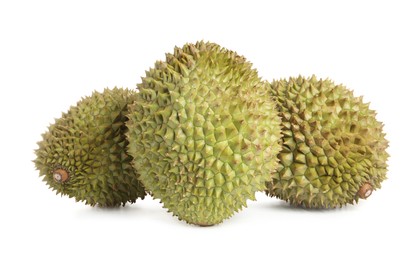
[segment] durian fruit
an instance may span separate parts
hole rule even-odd
[[[266,189],[265,183],[271,179],[271,174],[277,167],[277,154],[280,149],[280,121],[274,108],[275,104],[269,94],[268,84],[261,81],[257,73],[243,57],[214,43],[198,42],[194,44],[187,44],[180,48],[176,47],[173,54],[166,54],[166,62],[156,62],[155,67],[149,70],[138,86],[140,92],[134,104],[130,108],[128,127],[129,150],[141,181],[153,197],[160,200],[169,212],[188,223],[203,226],[218,224],[246,206],[246,200],[255,200],[255,192]]]
[[[292,204],[312,208],[331,208],[340,207],[348,203],[358,202],[359,198],[364,199],[371,195],[372,191],[381,187],[381,182],[386,179],[388,153],[386,151],[388,143],[382,130],[383,124],[376,120],[376,112],[370,109],[368,104],[363,102],[361,97],[356,97],[344,85],[336,85],[330,80],[319,80],[314,76],[308,78],[300,77],[287,80],[272,81],[271,86],[272,94],[277,100],[277,109],[281,118],[283,150],[277,155],[280,160],[278,171],[273,174],[273,181],[268,184],[267,194],[288,201]]]
[[[136,172],[131,164],[132,157],[128,155],[126,149],[128,143],[125,134],[127,130],[125,124],[127,120],[128,104],[133,102],[135,91],[118,88],[113,89],[105,89],[103,93],[94,92],[91,96],[83,98],[76,106],[72,106],[67,113],[63,113],[61,118],[55,120],[54,124],[50,125],[48,131],[42,135],[42,141],[38,142],[39,148],[35,151],[36,157],[34,161],[35,165],[43,179],[57,194],[67,195],[92,206],[109,207],[124,206],[127,202],[134,203],[137,198],[144,199],[145,191],[141,183],[137,180]]]

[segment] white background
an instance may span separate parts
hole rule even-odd
[[[75,1],[0,1],[0,137],[0,200],[0,259],[140,259],[377,259],[381,258],[418,259],[416,248],[417,221],[417,137],[418,14],[414,1],[229,1],[202,1]],[[202,39],[212,41],[246,56],[258,70],[261,77],[267,80],[298,75],[328,77],[353,89],[356,95],[363,95],[384,123],[390,145],[389,178],[366,202],[336,210],[308,210],[290,207],[285,203],[258,193],[256,202],[251,202],[246,209],[220,225],[204,228],[188,225],[167,214],[158,202],[149,197],[130,206],[115,210],[91,208],[66,197],[55,196],[39,178],[32,162],[37,142],[49,124],[83,96],[106,87],[120,86],[134,88],[146,70],[176,46]]]

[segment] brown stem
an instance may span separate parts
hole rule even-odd
[[[67,181],[69,179],[69,175],[67,171],[63,169],[59,168],[59,169],[54,170],[53,174],[53,178],[55,182],[59,183],[63,183]]]
[[[358,192],[358,196],[362,199],[366,199],[372,194],[373,190],[373,188],[371,184],[367,182],[360,187],[360,188]]]

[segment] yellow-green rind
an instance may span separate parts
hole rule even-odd
[[[312,208],[333,208],[358,202],[359,197],[358,193],[362,186],[368,183],[375,189],[380,188],[382,181],[386,179],[388,153],[386,151],[388,143],[383,132],[383,124],[376,120],[376,112],[370,109],[368,104],[364,103],[361,97],[356,97],[344,85],[336,85],[330,80],[317,80],[315,76],[308,78],[300,77],[287,80],[272,81],[271,86],[272,95],[277,100],[277,109],[281,118],[283,150],[279,153],[280,165],[278,171],[273,174],[273,181],[268,184],[267,194],[288,201],[292,204]]]
[[[92,206],[109,207],[124,205],[128,202],[133,203],[139,198],[144,199],[145,191],[142,185],[137,179],[136,173],[131,164],[132,157],[128,155],[126,150],[128,142],[125,135],[127,130],[125,123],[127,119],[127,105],[133,102],[135,91],[115,87],[114,89],[105,89],[103,93],[96,92],[78,102],[76,106],[72,106],[67,113],[63,113],[61,118],[55,120],[54,124],[50,125],[47,132],[42,135],[42,141],[38,142],[39,148],[35,151],[36,157],[34,161],[35,165],[46,184],[58,194],[67,195]],[[62,169],[68,172],[69,180],[60,183],[54,180],[53,173],[58,169]]]
[[[129,152],[134,158],[133,162],[139,173],[139,178],[153,197],[160,200],[166,208],[181,220],[203,226],[218,224],[246,206],[246,200],[255,200],[255,192],[264,190],[266,181],[271,180],[271,174],[277,167],[277,154],[280,150],[280,121],[274,108],[275,104],[270,97],[268,84],[261,81],[251,64],[242,57],[213,43],[198,42],[194,44],[187,44],[180,48],[175,47],[174,54],[166,54],[166,62],[157,62],[154,68],[149,70],[138,86],[140,93],[130,109],[128,125]]]

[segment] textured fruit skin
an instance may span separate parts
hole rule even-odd
[[[198,42],[194,44],[187,44],[182,48],[175,48],[174,54],[166,54],[166,62],[157,62],[154,68],[148,71],[138,87],[140,91],[138,98],[130,109],[128,125],[129,152],[134,158],[134,164],[139,173],[139,178],[149,192],[156,198],[161,200],[165,208],[186,222],[203,226],[217,224],[228,218],[245,206],[247,199],[255,200],[255,192],[264,190],[266,181],[271,180],[271,174],[277,167],[277,154],[280,149],[280,121],[274,108],[275,104],[269,94],[268,84],[260,81],[257,73],[244,58],[213,43]]]
[[[274,173],[272,182],[268,184],[267,194],[286,200],[292,204],[315,208],[329,208],[340,207],[348,203],[352,204],[359,199],[358,192],[363,184],[370,183],[374,189],[381,187],[381,182],[386,179],[388,153],[386,151],[388,143],[382,130],[383,124],[377,121],[375,111],[369,109],[369,105],[363,102],[361,97],[355,97],[352,92],[342,85],[335,85],[331,80],[317,80],[315,76],[308,78],[300,77],[287,80],[273,81],[271,85],[272,94],[277,100],[277,109],[282,120],[283,150],[279,153],[280,165],[278,171]]]
[[[48,131],[42,135],[43,140],[38,143],[39,148],[35,151],[36,157],[34,163],[46,183],[59,194],[67,195],[74,198],[78,201],[84,201],[86,205],[105,207],[113,207],[123,205],[128,202],[133,203],[139,198],[144,198],[145,191],[141,183],[137,180],[136,173],[131,164],[132,157],[128,155],[126,150],[128,142],[125,136],[127,129],[124,123],[127,121],[128,103],[133,103],[134,91],[125,89],[115,88],[111,89],[105,89],[103,93],[94,92],[91,96],[82,99],[76,106],[72,106],[67,113],[63,113],[61,118],[55,120],[54,124],[50,125]],[[59,169],[65,170],[69,176],[67,181],[59,183],[54,180],[53,175]]]

